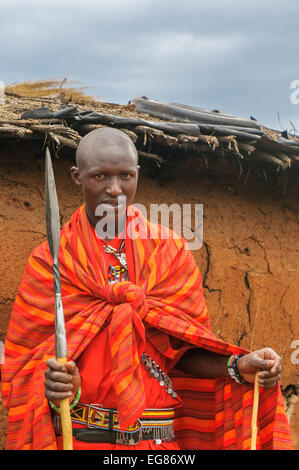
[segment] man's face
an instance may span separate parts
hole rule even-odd
[[[107,145],[100,148],[92,148],[90,152],[81,159],[79,167],[73,167],[71,171],[74,181],[82,186],[86,209],[90,222],[94,225],[105,213],[117,220],[121,214],[124,214],[127,206],[132,203],[134,198],[137,187],[139,168],[134,148],[125,142],[121,145]]]

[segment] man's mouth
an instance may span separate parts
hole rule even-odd
[[[124,206],[124,201],[104,201],[100,204],[104,207],[111,207],[115,208],[119,207],[119,208]]]
[[[111,205],[113,206],[117,206],[119,205],[119,201],[117,200],[106,200],[101,203],[103,204]]]
[[[114,214],[118,213],[123,212],[126,207],[126,198],[124,197],[117,197],[119,198],[110,199],[106,199],[100,202],[97,206],[95,213],[95,215],[101,217],[105,215],[106,214]]]
[[[110,199],[106,199],[101,202],[101,204],[105,205],[109,205],[114,207],[123,206],[124,203],[125,205],[126,199],[127,198],[119,196],[121,197]]]

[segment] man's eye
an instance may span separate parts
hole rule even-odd
[[[101,179],[101,180],[105,178],[105,175],[103,174],[99,174],[95,175],[96,179]]]
[[[129,174],[123,174],[122,177],[124,179],[129,179],[131,175]]]

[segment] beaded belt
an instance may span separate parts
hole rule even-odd
[[[165,440],[169,441],[174,439],[174,432],[173,428],[174,416],[174,409],[146,409],[135,423],[128,427],[125,431],[121,432],[119,424],[117,410],[104,408],[101,404],[85,404],[79,403],[71,410],[71,421],[87,426],[87,428],[79,429],[73,429],[75,437],[79,438],[80,431],[85,433],[92,429],[102,431],[100,441],[91,441],[94,442],[114,442],[118,444],[133,445],[137,445],[142,440],[150,439],[157,440]],[[59,413],[55,412],[54,420],[53,422],[56,433],[61,432],[61,425]],[[78,430],[78,436],[76,436]]]

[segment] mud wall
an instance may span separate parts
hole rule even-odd
[[[151,178],[142,172],[135,201],[148,207],[150,203],[185,204],[202,203],[204,212],[203,245],[201,249],[192,252],[201,271],[213,331],[222,339],[252,350],[268,346],[276,350],[283,357],[283,373],[281,382],[287,406],[295,448],[299,449],[298,367],[294,341],[299,340],[299,243],[298,230],[299,224],[298,189],[293,185],[286,198],[282,197],[281,188],[263,186],[257,181],[251,181],[244,185],[229,173],[221,172],[216,175],[177,171],[177,177],[166,183]],[[0,267],[0,340],[4,340],[12,306],[28,256],[33,248],[46,238],[44,218],[44,162],[40,155],[40,147],[10,144],[0,149],[0,244],[1,248]],[[72,163],[67,157],[55,160],[54,165],[62,222],[66,222],[82,200],[81,192],[71,181],[68,170]],[[7,411],[0,403],[0,448],[4,448]]]

